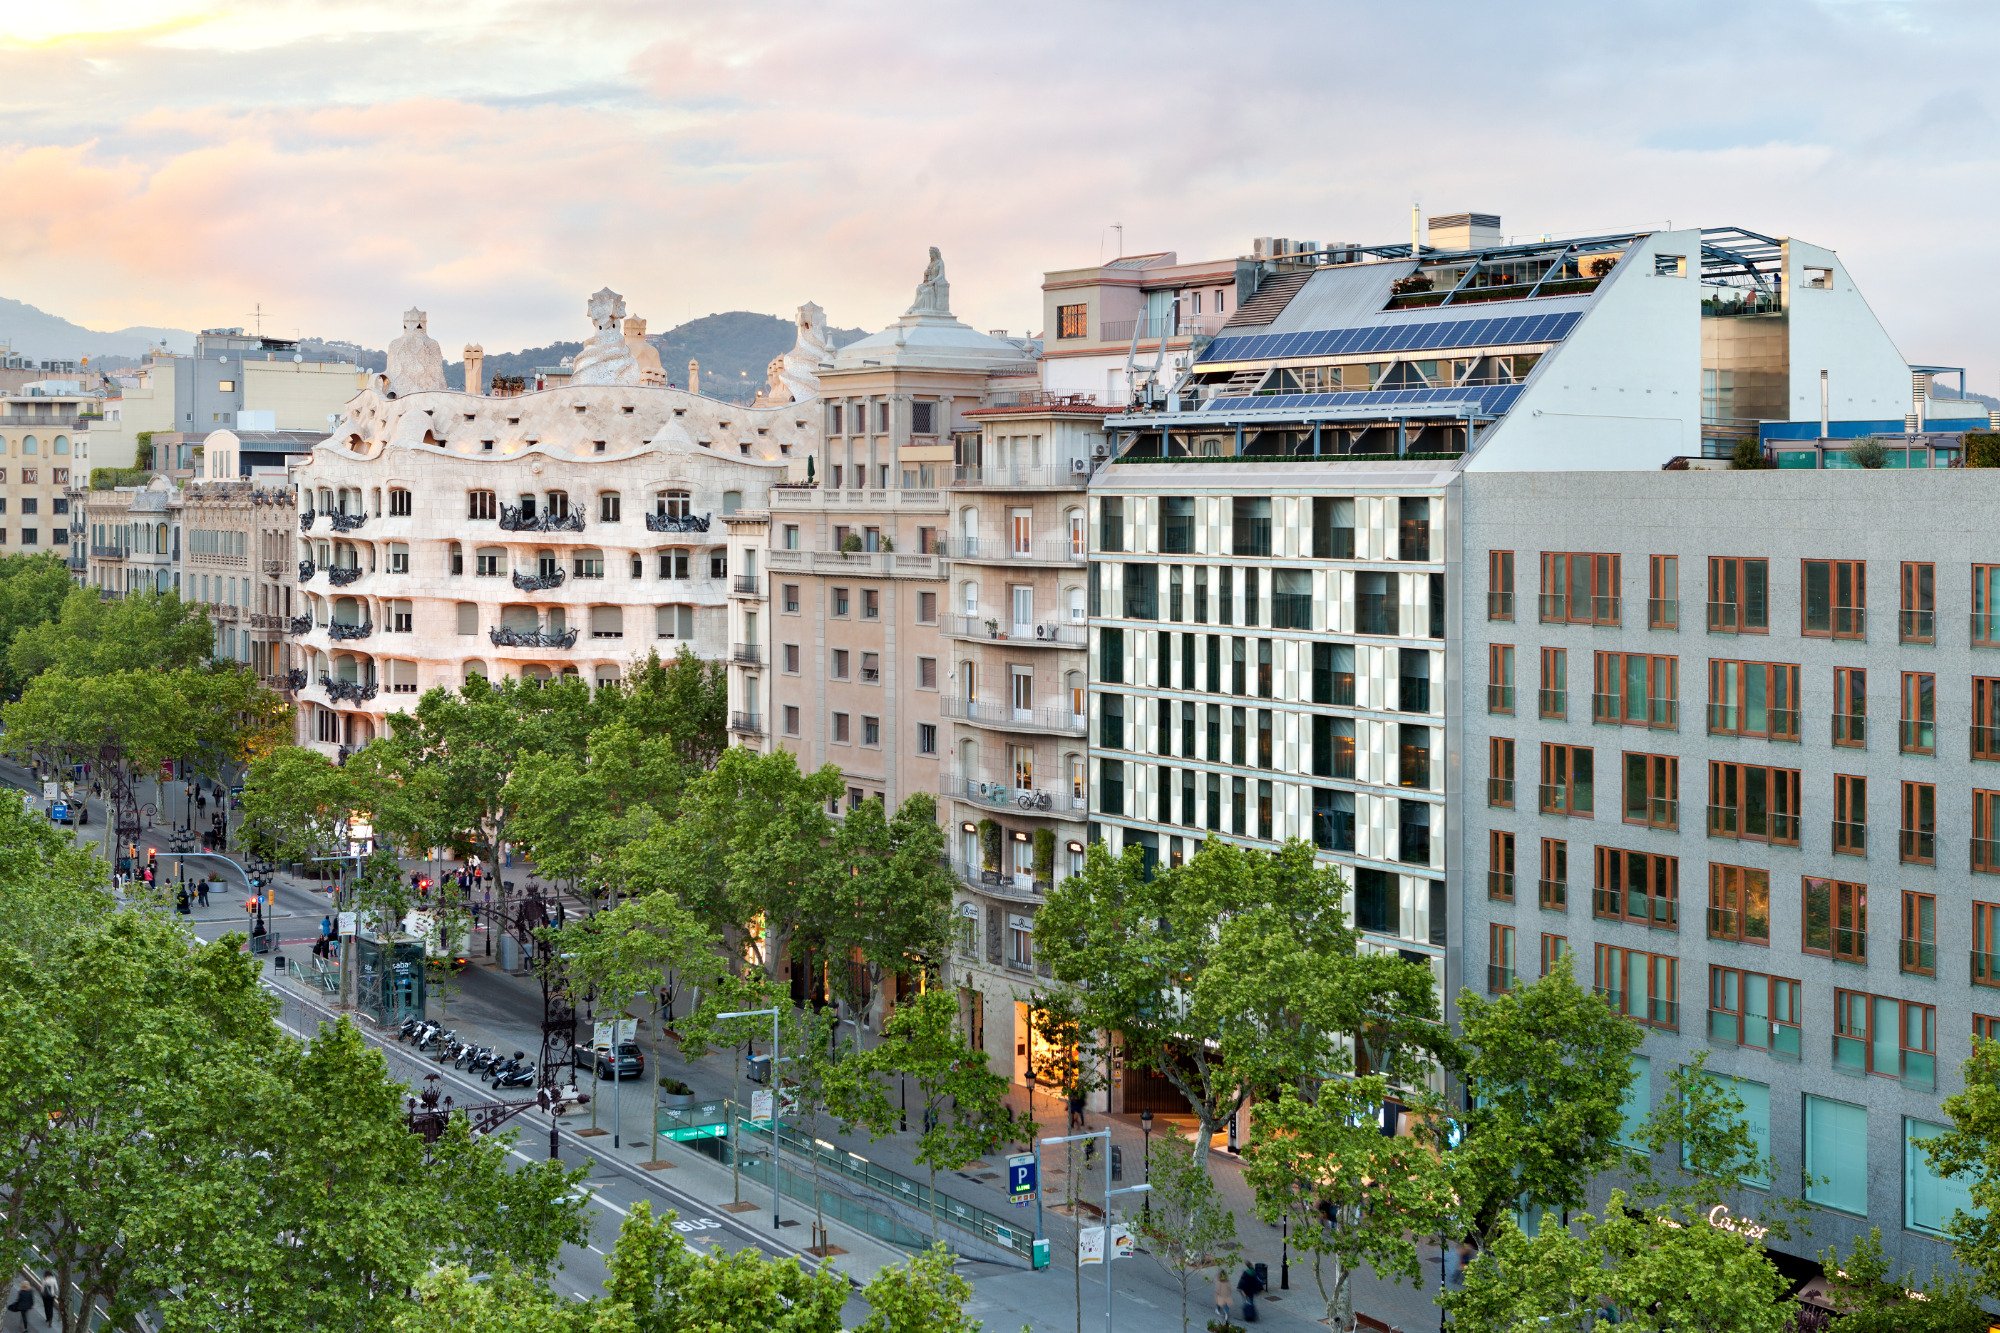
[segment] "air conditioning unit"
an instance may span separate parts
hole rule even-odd
[[[1045,639],[1049,637],[1052,631],[1052,627],[1045,624],[1037,624],[1035,632],[1037,639]]]
[[[1093,446],[1092,453],[1092,458],[1098,460],[1108,459],[1109,455],[1109,447],[1108,443],[1101,443]]]
[[[1081,458],[1070,459],[1070,470],[1073,475],[1083,476],[1088,475],[1090,470],[1089,461]]]

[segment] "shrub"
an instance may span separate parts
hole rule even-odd
[[[683,1081],[673,1076],[661,1076],[658,1080],[659,1087],[664,1095],[675,1096],[693,1096],[693,1089]]]
[[[1615,266],[1617,261],[1614,256],[1598,256],[1590,261],[1586,270],[1589,277],[1602,280]]]
[[[1732,470],[1758,470],[1766,468],[1768,465],[1757,439],[1752,438],[1739,439],[1733,450],[1730,465]]]
[[[1990,468],[2000,467],[2000,433],[1990,432],[1969,432],[1964,436],[1965,452],[1965,467]]]
[[[1033,843],[1037,878],[1052,881],[1056,847],[1055,835],[1052,830],[1045,828],[1036,831],[1033,836]]]
[[[839,551],[844,554],[859,553],[863,547],[862,538],[857,534],[851,531],[840,540]]]
[[[991,818],[984,818],[979,822],[978,832],[982,856],[982,869],[989,872],[997,872],[1000,864],[1001,840],[999,824]]]
[[[1887,463],[1888,451],[1881,441],[1873,438],[1868,438],[1856,442],[1848,451],[1851,459],[1860,468],[1872,470],[1883,468]]]
[[[1435,283],[1427,273],[1415,272],[1396,280],[1392,285],[1392,294],[1402,295],[1431,291]]]

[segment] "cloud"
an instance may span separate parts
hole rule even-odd
[[[303,331],[383,343],[408,304],[427,306],[440,339],[519,347],[579,333],[582,294],[610,282],[659,328],[710,310],[825,305],[835,323],[880,326],[905,307],[930,243],[945,249],[960,315],[979,326],[1034,329],[1042,271],[1096,261],[1120,222],[1130,250],[1174,249],[1187,259],[1237,254],[1265,233],[1332,241],[1400,238],[1413,197],[1431,211],[1485,208],[1522,236],[1728,222],[1835,246],[1912,359],[1972,363],[1975,382],[2000,387],[2000,366],[1975,287],[1938,281],[1944,237],[1983,235],[2000,165],[1976,53],[1992,48],[2000,20],[1979,7],[1768,2],[1541,3],[1502,27],[1470,0],[1412,5],[1123,3],[774,3],[732,7],[612,0],[551,14],[545,5],[255,4],[161,30],[109,30],[30,50],[1,43],[0,248],[10,295],[100,326],[235,323],[257,301]],[[1782,43],[1724,39],[1782,31]]]

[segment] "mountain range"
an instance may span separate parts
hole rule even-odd
[[[747,402],[763,386],[768,363],[794,345],[795,327],[790,319],[743,310],[707,315],[649,337],[659,351],[671,383],[685,387],[689,359],[700,361],[703,393],[724,400]],[[0,338],[18,354],[35,359],[90,359],[91,369],[114,370],[135,365],[150,351],[162,345],[180,354],[192,351],[194,334],[187,330],[138,326],[111,331],[92,330],[19,301],[0,297]],[[516,375],[531,380],[536,367],[551,367],[580,350],[580,342],[557,342],[514,352],[488,352],[484,364],[488,384],[495,375]],[[386,365],[386,352],[343,340],[304,337],[299,348],[308,356],[331,356],[350,360],[367,369],[380,370]],[[831,329],[830,338],[839,347],[865,335],[862,329]],[[453,361],[446,365],[447,382],[454,388],[463,387],[463,362]]]

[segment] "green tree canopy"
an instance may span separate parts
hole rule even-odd
[[[128,671],[166,671],[203,666],[210,660],[214,645],[213,628],[203,604],[183,601],[174,593],[134,592],[121,598],[103,599],[93,589],[73,588],[67,593],[58,616],[22,626],[7,645],[8,669],[20,682],[49,671],[73,677],[97,676]]]
[[[75,588],[63,559],[55,554],[17,555],[0,556],[0,697],[15,698],[33,673],[15,668],[10,647],[24,631],[56,621]]]

